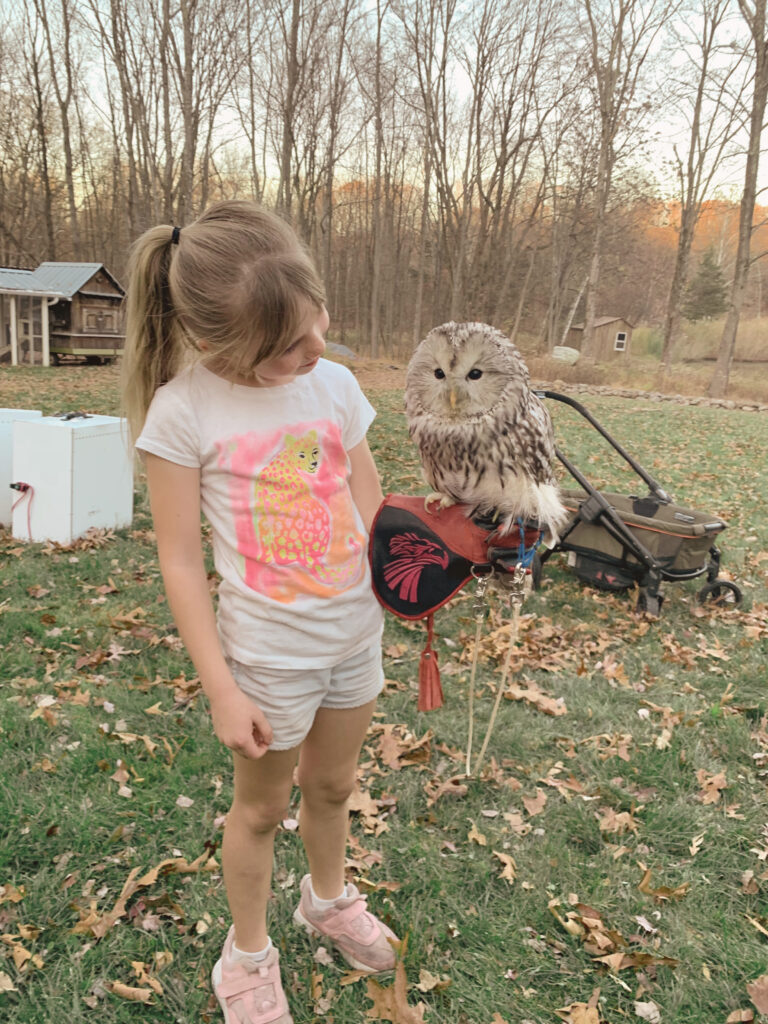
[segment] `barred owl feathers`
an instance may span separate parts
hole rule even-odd
[[[517,348],[502,332],[486,324],[449,322],[431,330],[414,352],[407,369],[405,405],[410,434],[419,449],[425,477],[443,506],[455,503],[468,505],[468,514],[495,515],[505,533],[520,519],[544,523],[555,535],[566,518],[552,468],[554,443],[551,419],[539,398],[530,390],[528,370]]]

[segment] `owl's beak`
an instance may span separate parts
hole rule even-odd
[[[451,388],[449,394],[449,400],[452,411],[456,408],[457,397],[455,388]]]

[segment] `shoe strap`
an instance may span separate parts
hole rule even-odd
[[[222,980],[216,987],[217,994],[225,999],[241,995],[249,991],[271,985],[277,994],[277,990],[280,984],[279,977],[273,976],[276,965],[270,967],[260,966],[254,971],[249,972],[244,968],[236,974]],[[257,984],[257,976],[261,981]]]
[[[343,931],[349,934],[357,941],[367,944],[371,944],[376,941],[378,930],[375,926],[375,919],[367,910],[365,897],[359,896],[354,903],[344,908],[331,913],[324,919],[323,924],[331,932]],[[350,931],[349,925],[362,915],[367,915],[372,918],[373,924],[369,937],[365,938]]]

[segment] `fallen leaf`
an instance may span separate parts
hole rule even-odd
[[[374,1005],[366,1010],[366,1017],[371,1020],[389,1021],[393,1024],[424,1024],[424,1015],[427,1005],[420,1002],[416,1007],[409,1005],[407,997],[407,980],[403,963],[399,960],[395,969],[395,978],[392,986],[384,987],[371,977],[367,983],[367,996]]]
[[[523,797],[522,801],[528,814],[532,817],[542,812],[547,802],[547,794],[539,788],[537,788],[535,797]]]
[[[762,1014],[768,1014],[768,974],[763,974],[754,981],[747,984],[747,993],[758,1011]]]
[[[726,1024],[750,1024],[750,1022],[754,1021],[754,1013],[751,1009],[733,1011],[726,1020]]]
[[[754,877],[754,871],[748,869],[743,872],[741,877],[742,893],[753,895],[759,893],[760,889]]]
[[[651,1001],[646,1002],[634,1001],[634,1008],[635,1014],[643,1020],[647,1021],[651,1024],[661,1024],[661,1014],[657,1005]]]
[[[725,772],[720,772],[716,774],[712,775],[704,769],[700,769],[697,773],[697,780],[702,788],[698,796],[699,800],[705,805],[717,803],[720,799],[723,789],[727,788],[727,782]]]
[[[686,882],[674,888],[666,886],[660,886],[655,888],[651,887],[650,882],[652,871],[641,864],[639,866],[644,870],[644,874],[638,886],[639,891],[652,896],[655,902],[660,903],[667,901],[678,900],[682,899],[687,893],[690,887],[690,883]]]
[[[601,832],[610,833],[614,833],[620,835],[630,831],[636,835],[638,831],[638,825],[631,812],[621,812],[617,813],[613,808],[602,808],[603,816],[598,819],[598,826]]]
[[[493,851],[493,856],[497,858],[502,863],[503,867],[500,877],[506,880],[512,885],[516,877],[517,866],[515,860],[509,855],[497,851]]]
[[[432,806],[445,795],[450,795],[460,797],[466,796],[468,792],[465,775],[458,775],[450,778],[443,782],[438,784],[432,783],[427,783],[424,788],[428,797],[427,804],[428,808]]]
[[[108,982],[105,987],[115,995],[128,1001],[139,1002],[146,1004],[151,1003],[153,992],[152,988],[142,988],[129,986],[120,982]]]
[[[438,977],[432,974],[428,970],[421,968],[419,974],[419,981],[415,987],[420,991],[425,993],[435,990],[440,991],[450,986],[451,982],[450,978],[444,977]]]
[[[477,843],[480,846],[487,846],[487,839],[483,834],[479,832],[473,821],[472,823],[472,827],[467,835],[468,841]]]

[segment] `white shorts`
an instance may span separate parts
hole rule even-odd
[[[247,665],[228,659],[228,663],[237,684],[262,710],[273,730],[273,741],[269,749],[278,750],[290,749],[300,744],[311,729],[318,708],[350,709],[362,706],[375,699],[382,690],[384,683],[380,639],[374,644],[339,664],[323,668],[291,669],[286,670]]]

